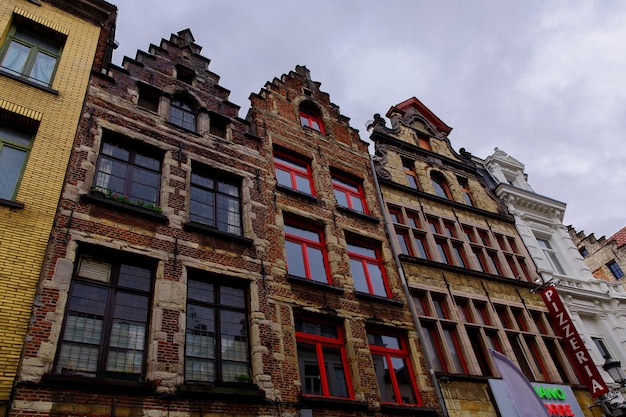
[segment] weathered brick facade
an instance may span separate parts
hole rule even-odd
[[[207,69],[209,60],[202,56],[188,29],[137,54],[136,59],[124,58],[123,67],[112,66],[107,74],[93,73],[81,118],[33,312],[12,415],[171,415],[271,415],[274,406],[261,404],[264,394],[258,386],[271,390],[271,378],[265,375],[260,357],[266,349],[261,343],[260,327],[265,315],[259,308],[258,284],[261,280],[262,263],[259,255],[267,244],[262,232],[268,220],[258,182],[268,163],[260,153],[261,139],[249,133],[249,123],[237,117],[239,107],[228,101],[229,91],[218,85],[219,77]],[[187,384],[190,379],[202,379],[211,365],[206,357],[197,360],[205,364],[186,371],[186,340],[216,341],[206,326],[239,326],[244,333],[218,341],[225,344],[216,355],[226,355],[241,339],[247,345],[236,375],[223,368],[219,383]],[[241,301],[228,299],[229,292],[241,293],[247,302],[238,314],[246,323],[229,323],[230,309],[219,323],[206,315]],[[190,219],[190,204],[209,207],[203,197],[220,194],[214,223]],[[207,294],[219,291],[219,298],[207,307],[188,307],[188,282],[192,280]],[[96,312],[99,290],[110,293],[104,314]],[[200,315],[190,317],[200,323],[186,330],[186,313],[192,309]],[[130,185],[119,191],[110,176],[119,175]],[[106,325],[102,331],[101,342],[90,339]],[[156,196],[148,198],[156,183]],[[240,209],[225,213],[231,205]],[[134,157],[124,165],[126,154]]]
[[[481,166],[475,165],[470,154],[461,149],[460,153],[453,151],[448,136],[451,129],[418,100],[413,98],[389,109],[387,114],[392,124],[390,128],[385,126],[385,120],[377,114],[371,126],[371,139],[376,145],[376,170],[404,273],[407,279],[417,315],[422,343],[429,358],[429,367],[434,372],[448,415],[452,417],[473,416],[491,417],[500,415],[487,381],[498,375],[488,349],[500,351],[517,363],[531,381],[560,384],[577,383],[576,376],[551,326],[541,297],[530,293],[537,271],[516,229],[514,219],[486,185],[487,174]],[[591,402],[589,394],[582,390],[581,395]]]
[[[608,238],[604,237],[596,238],[593,233],[588,235],[583,231],[577,231],[573,226],[568,226],[568,231],[574,243],[583,257],[587,265],[592,272],[595,278],[606,281],[621,282],[624,287],[624,271],[626,271],[626,239],[624,239],[624,228]]]
[[[263,182],[264,201],[272,221],[267,226],[267,251],[262,256],[267,269],[259,294],[268,318],[267,346],[272,346],[262,358],[267,374],[271,374],[274,390],[271,395],[275,401],[281,401],[290,413],[311,409],[314,416],[330,416],[392,415],[398,412],[435,415],[439,406],[423,357],[401,279],[385,233],[383,215],[378,198],[367,145],[349,125],[349,120],[320,88],[320,83],[313,81],[307,68],[298,65],[295,70],[266,84],[260,93],[251,95],[251,108],[248,118],[263,141],[262,152],[268,163]],[[347,371],[353,394],[339,400],[328,394],[307,392],[305,372],[294,331],[298,320],[322,321],[336,326],[345,338],[345,349],[348,365]],[[409,359],[415,372],[419,402],[397,400],[397,404],[389,404],[389,399],[381,399],[367,336],[369,331],[393,334],[406,340]],[[318,275],[303,276],[287,264],[291,249],[287,249],[286,236],[292,227],[320,233],[328,259],[328,278],[324,278],[320,269],[313,265]],[[357,283],[359,273],[356,265],[350,262],[349,246],[354,242],[376,249],[388,284],[386,295],[371,294]],[[308,168],[307,184],[303,190],[300,183],[285,183],[275,175],[285,158]],[[339,199],[333,180],[344,178],[359,188],[364,207],[346,207],[346,202]],[[318,125],[307,125],[307,113],[315,114]],[[276,172],[272,164],[272,155],[277,155]]]
[[[0,368],[0,414],[3,414],[13,387],[45,251],[60,193],[91,69],[101,69],[105,57],[106,41],[114,29],[117,8],[103,1],[51,1],[42,3],[8,0],[0,3],[0,47],[2,62],[0,73],[0,150],[2,154],[2,191],[6,193],[7,177],[12,175],[17,156],[8,153],[15,145],[6,141],[6,129],[16,129],[27,134],[31,140],[25,151],[26,155],[23,168],[18,174],[14,190],[0,198],[0,299]],[[8,47],[17,28],[44,34],[63,45],[50,83],[32,81],[23,70],[13,71],[9,68]]]

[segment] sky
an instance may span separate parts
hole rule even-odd
[[[138,49],[145,51],[183,29],[190,29],[204,56],[212,60],[208,69],[220,76],[220,85],[230,90],[230,101],[242,107],[238,116],[245,118],[250,106],[249,95],[260,91],[266,83],[304,64],[315,79],[365,140],[368,135],[364,125],[376,113],[385,114],[390,107],[414,96],[454,130],[448,136],[455,151],[463,148],[481,158],[489,156],[496,146],[524,164],[529,183],[537,193],[568,204],[563,223],[599,237],[608,237],[626,225],[626,147],[622,141],[626,135],[626,2],[617,0],[508,0],[318,0],[314,1],[282,0],[110,0],[119,8],[116,37],[119,44],[112,62],[121,66],[123,56],[134,58]]]

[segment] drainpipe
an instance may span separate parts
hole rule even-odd
[[[441,389],[430,360],[422,343],[423,337],[422,329],[418,324],[418,317],[412,297],[397,250],[393,240],[395,235],[391,223],[383,198],[379,185],[378,178],[375,167],[373,156],[370,154],[370,160],[376,191],[383,215],[383,220],[394,259],[397,265],[397,268],[407,299],[423,353],[435,390],[436,394],[441,405],[444,417],[449,417]]]

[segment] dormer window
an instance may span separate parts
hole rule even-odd
[[[227,138],[227,131],[229,122],[228,118],[219,114],[210,112],[210,134],[223,138]]]
[[[301,125],[307,127],[311,128],[321,133],[324,133],[324,129],[322,119],[317,111],[309,107],[300,107],[300,117]]]
[[[169,118],[169,122],[184,129],[195,132],[196,130],[196,112],[190,103],[179,98],[176,98],[171,101]]]

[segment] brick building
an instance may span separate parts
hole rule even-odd
[[[265,306],[268,330],[267,351],[263,357],[266,373],[271,376],[272,390],[267,392],[270,399],[281,404],[286,415],[340,416],[395,415],[399,413],[428,416],[438,414],[439,403],[417,336],[402,279],[387,239],[367,144],[349,124],[349,120],[311,78],[308,69],[299,65],[294,71],[268,82],[260,93],[251,96],[251,108],[248,118],[263,141],[262,153],[270,163],[262,182],[265,205],[271,219],[267,232],[268,246],[262,257],[267,272],[262,281],[259,302]]]
[[[263,393],[258,386],[264,384],[260,327],[265,315],[260,311],[257,292],[263,268],[259,254],[265,245],[264,228],[268,207],[263,206],[258,182],[268,163],[260,154],[261,140],[249,132],[249,124],[238,117],[238,106],[228,101],[229,91],[219,84],[219,77],[208,69],[209,60],[203,56],[190,31],[184,30],[136,54],[135,60],[125,56],[122,66],[93,74],[80,121],[32,317],[11,415],[168,415],[173,412],[182,415],[264,415]]]
[[[46,247],[51,230],[77,125],[91,70],[100,71],[110,58],[117,10],[114,6],[100,0],[65,1],[57,0],[44,2],[16,0],[8,0],[0,2],[0,117],[0,244],[2,251],[0,258],[0,365],[0,414],[4,415],[12,391]]]
[[[414,305],[422,341],[436,384],[441,392],[446,416],[477,416],[516,415],[506,391],[501,389],[502,382],[488,349],[502,352],[518,366],[530,381],[543,387],[549,386],[567,391],[567,402],[580,405],[581,413],[591,415],[586,405],[592,403],[589,393],[577,387],[578,379],[554,330],[542,299],[531,292],[537,273],[534,263],[516,229],[515,219],[488,186],[486,170],[474,162],[472,155],[462,149],[458,153],[454,151],[448,138],[451,129],[415,97],[390,108],[386,115],[392,122],[388,128],[384,119],[377,114],[369,128],[376,148],[376,171],[395,239],[396,248]]]

